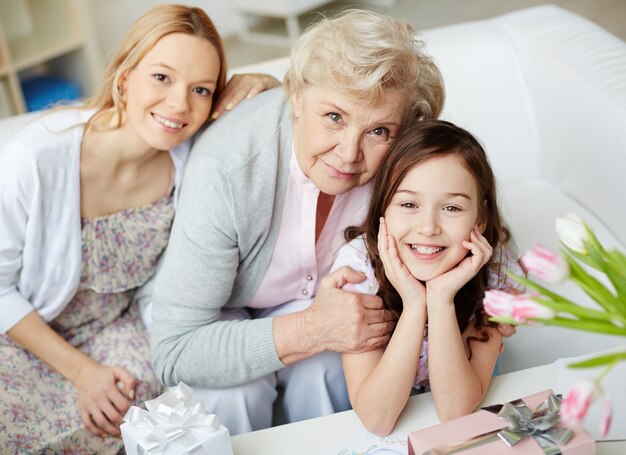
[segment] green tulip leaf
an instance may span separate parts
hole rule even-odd
[[[609,364],[624,360],[626,360],[626,352],[620,352],[622,353],[609,354],[600,356],[590,359],[570,364],[568,364],[568,367],[573,368],[590,368]]]
[[[570,257],[565,256],[570,268],[571,275],[570,278],[588,295],[599,305],[606,311],[615,315],[624,315],[620,310],[620,304],[618,298],[602,283],[597,279],[591,275],[585,270],[574,260]]]
[[[576,330],[620,336],[626,336],[626,328],[621,327],[611,324],[599,321],[594,321],[584,320],[584,321],[559,317],[556,317],[552,319],[544,319],[532,318],[530,319],[544,325],[558,326]]]

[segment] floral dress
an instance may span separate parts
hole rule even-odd
[[[174,213],[173,196],[167,196],[149,205],[91,219],[83,219],[81,228],[82,246],[81,278],[77,294],[60,315],[49,325],[70,343],[101,364],[123,367],[140,382],[136,390],[136,405],[155,397],[163,391],[152,369],[148,336],[141,320],[137,303],[133,303],[134,291],[152,276],[159,257],[167,243]],[[99,437],[92,434],[86,429],[77,409],[77,395],[74,387],[68,380],[4,335],[0,335],[0,453],[91,454],[116,453],[123,448],[122,439],[114,436]]]

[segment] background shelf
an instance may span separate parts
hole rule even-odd
[[[26,112],[25,94],[23,92],[23,81],[36,76],[50,76],[65,80],[79,87],[81,96],[87,97],[92,95],[99,80],[101,64],[99,55],[90,34],[85,32],[91,25],[82,0],[0,0],[0,82],[2,89],[0,96],[0,117]]]

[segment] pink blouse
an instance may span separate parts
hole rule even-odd
[[[312,299],[319,288],[320,280],[328,274],[338,250],[344,243],[344,231],[346,227],[361,224],[366,217],[370,195],[370,184],[361,186],[335,197],[331,210],[316,244],[315,232],[317,201],[320,191],[310,179],[305,176],[299,165],[294,152],[292,152],[286,195],[277,242],[268,269],[258,290],[249,305],[253,308],[269,308],[298,299]]]

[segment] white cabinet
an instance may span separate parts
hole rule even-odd
[[[89,26],[89,16],[84,0],[0,0],[0,117],[22,113],[26,110],[25,99],[21,83],[28,78],[38,75],[56,76],[70,81],[78,86],[83,97],[92,95],[99,80],[101,67],[100,58],[93,36],[93,28]]]

